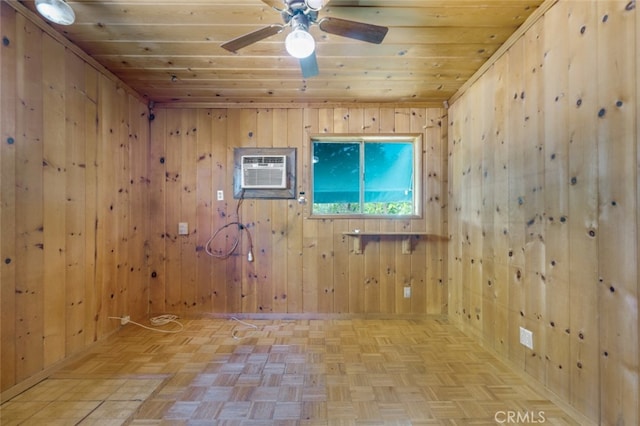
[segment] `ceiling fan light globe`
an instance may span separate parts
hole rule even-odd
[[[74,23],[75,19],[75,14],[72,8],[63,0],[36,0],[35,5],[39,13],[48,20],[54,23],[62,25],[70,25]]]
[[[315,51],[315,41],[311,35],[311,34],[304,30],[300,29],[295,29],[285,38],[285,46],[288,53],[293,57],[301,59],[309,57]]]
[[[310,9],[314,11],[318,11],[322,9],[326,4],[328,0],[305,0],[306,6]]]

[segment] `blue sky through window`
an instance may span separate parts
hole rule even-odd
[[[413,204],[414,171],[414,146],[413,142],[355,141],[343,141],[333,141],[329,142],[313,141],[313,204],[348,203],[357,205],[371,203],[406,203]],[[346,212],[352,212],[354,208],[348,208]]]

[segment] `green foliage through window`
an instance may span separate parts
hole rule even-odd
[[[416,157],[420,151],[417,147],[414,138],[382,140],[378,138],[374,140],[347,138],[340,140],[333,137],[327,139],[321,138],[312,139],[312,164],[313,198],[312,215],[356,215],[379,216],[411,216],[417,214],[416,189]]]

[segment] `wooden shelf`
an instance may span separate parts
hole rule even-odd
[[[382,236],[397,236],[402,238],[402,254],[411,254],[412,250],[411,239],[413,237],[423,237],[441,240],[448,240],[447,237],[435,234],[425,232],[413,231],[393,231],[389,232],[381,231],[350,231],[341,233],[354,238],[353,248],[354,254],[362,254],[364,247],[362,242],[363,238],[361,237]]]

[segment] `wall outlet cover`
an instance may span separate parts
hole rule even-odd
[[[533,350],[533,332],[522,327],[520,327],[520,343],[528,348]]]
[[[178,225],[178,234],[181,235],[187,235],[189,234],[188,227],[188,223],[184,222],[180,222]]]

